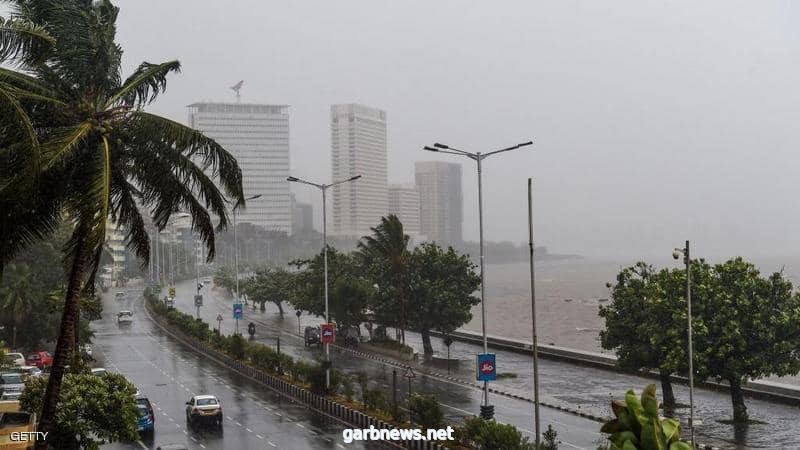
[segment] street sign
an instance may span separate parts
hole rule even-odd
[[[496,354],[478,354],[476,363],[477,373],[477,381],[492,381],[496,380]]]
[[[220,314],[219,313],[216,319],[219,323],[220,322],[223,320],[223,316]]]
[[[415,374],[413,371],[411,367],[407,367],[403,377],[411,379],[415,378]]]
[[[176,295],[176,288],[174,287],[170,287],[169,290],[169,296],[174,298]]]
[[[325,344],[331,344],[335,342],[335,329],[334,324],[327,323],[320,326],[321,330],[321,342]]]
[[[243,315],[243,305],[240,303],[236,303],[234,304],[233,305],[233,318],[239,320],[237,319],[242,319]]]
[[[203,296],[201,295],[195,295],[194,300],[194,305],[198,307],[203,306]]]

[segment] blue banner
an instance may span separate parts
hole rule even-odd
[[[478,354],[476,368],[478,381],[493,381],[497,379],[496,362],[496,354]]]

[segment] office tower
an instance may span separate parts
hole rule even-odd
[[[244,193],[246,197],[261,195],[261,197],[247,202],[246,207],[237,213],[237,222],[242,223],[251,223],[269,230],[275,230],[290,233],[292,225],[292,215],[289,185],[286,181],[290,165],[289,128],[289,105],[280,105],[200,102],[190,105],[189,123],[191,127],[201,131],[215,140],[236,158],[242,171]]]
[[[299,235],[311,233],[313,230],[313,209],[312,205],[307,203],[297,202],[293,193],[292,196],[292,210],[293,214],[292,229],[292,234]]]
[[[387,136],[386,113],[381,110],[356,104],[331,105],[332,180],[336,181],[346,179],[359,174],[364,177],[354,182],[341,184],[332,188],[332,230],[334,235],[358,238],[371,233],[370,228],[376,226],[388,212],[387,169]]]
[[[418,243],[422,241],[420,223],[420,196],[415,186],[390,185],[388,189],[389,195],[389,214],[393,214],[397,216],[402,223],[405,234],[409,235],[413,241]]]
[[[438,242],[442,244],[458,246],[462,243],[463,203],[460,164],[437,161],[423,161],[415,163],[415,173],[416,187],[420,195],[420,223],[421,233],[429,240]]]

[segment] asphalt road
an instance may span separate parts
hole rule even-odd
[[[95,339],[94,349],[95,365],[126,375],[152,403],[156,414],[156,429],[152,440],[129,443],[117,443],[103,446],[110,449],[137,448],[150,448],[169,443],[182,443],[193,449],[300,449],[385,448],[383,444],[365,443],[344,444],[342,437],[343,424],[326,416],[315,413],[235,373],[201,357],[165,335],[147,318],[140,295],[132,291],[125,301],[118,302],[105,295],[103,319],[94,323]],[[184,405],[193,394],[216,394],[222,402],[225,420],[222,432],[187,428]],[[116,322],[116,312],[127,309],[134,312],[134,323],[127,326],[119,326]]]
[[[756,399],[745,399],[754,423],[745,429],[733,427],[729,421],[731,413],[730,398],[727,393],[696,388],[695,399],[696,433],[700,442],[727,448],[800,448],[800,435],[796,423],[800,408]],[[654,380],[543,359],[540,363],[540,389],[542,400],[603,416],[610,414],[610,401],[632,388],[638,391]],[[283,351],[293,356],[308,359],[321,357],[317,351],[305,349],[297,336],[298,322],[291,308],[284,306],[286,317],[279,317],[276,306],[269,304],[265,313],[246,308],[244,319],[240,321],[240,332],[246,335],[246,324],[251,321],[257,324],[256,339],[273,346],[279,333]],[[482,395],[479,390],[418,374],[412,384],[413,391],[436,392],[450,417],[459,417],[477,414]],[[542,427],[552,423],[566,448],[596,448],[595,444],[601,437],[598,423],[545,407],[542,411]],[[497,350],[498,372],[514,373],[516,377],[495,382],[493,386],[531,397],[532,360],[530,356]],[[345,352],[332,351],[334,366],[345,371],[366,371],[371,379],[391,392],[392,367]],[[490,403],[495,405],[498,420],[515,425],[532,437],[533,415],[531,403],[490,393]],[[200,310],[203,319],[216,327],[216,315],[223,315],[222,332],[228,334],[234,326],[229,298],[225,298],[221,291],[204,288],[205,304]],[[453,367],[453,374],[463,380],[474,380],[474,355],[481,349],[471,344],[456,343],[451,346],[451,357],[461,360],[458,368]],[[194,280],[178,284],[177,308],[193,313]],[[688,389],[681,385],[674,385],[675,393],[679,403],[688,404]],[[407,342],[421,352],[421,343],[416,333],[406,333]],[[322,322],[321,318],[302,315],[301,327]],[[433,345],[438,355],[446,355],[446,348],[440,340],[433,338]],[[406,379],[399,378],[399,389],[403,394],[407,389]],[[689,408],[682,408],[677,412],[685,420]]]
[[[257,324],[255,340],[274,346],[277,336],[281,335],[281,351],[294,357],[309,360],[318,360],[322,358],[322,351],[316,348],[305,348],[302,340],[297,334],[297,320],[293,310],[288,310],[283,320],[271,310],[265,313],[246,308],[244,319],[239,321],[239,332],[247,336],[247,323],[253,322]],[[436,393],[447,417],[457,419],[478,414],[483,392],[470,387],[417,373],[411,384],[412,392]],[[599,431],[600,423],[554,409],[543,408],[541,422],[543,430],[550,424],[556,429],[563,448],[584,449],[594,449],[603,438]],[[334,367],[348,373],[365,372],[369,379],[371,388],[382,387],[388,400],[392,398],[392,371],[397,370],[397,394],[399,399],[406,398],[408,391],[408,379],[403,377],[404,370],[370,359],[364,358],[331,348]],[[513,424],[532,440],[535,435],[533,423],[533,405],[528,402],[507,397],[492,397],[495,408],[495,416],[498,421]],[[222,331],[225,335],[232,333],[235,327],[229,299],[224,298],[221,292],[204,288],[205,305],[199,309],[202,319],[216,328],[218,315],[223,316]],[[187,313],[196,314],[194,302],[194,280],[178,284],[175,307]],[[320,323],[320,319],[303,316],[301,326]]]

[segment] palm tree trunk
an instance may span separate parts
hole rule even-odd
[[[37,431],[46,432],[53,432],[55,427],[55,418],[56,408],[59,400],[62,381],[71,348],[74,342],[75,323],[78,315],[78,306],[88,254],[85,240],[81,237],[76,246],[76,251],[69,277],[67,290],[61,322],[59,335],[47,385],[43,405],[42,414]],[[44,450],[49,446],[45,440],[37,440],[35,449]]]

